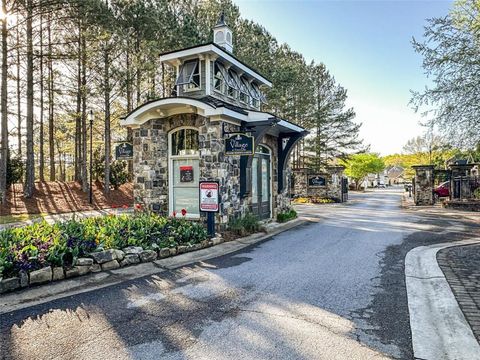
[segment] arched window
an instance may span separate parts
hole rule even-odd
[[[181,156],[198,155],[199,142],[198,141],[198,130],[189,128],[185,128],[174,132],[171,135],[171,155],[176,156],[180,155]]]

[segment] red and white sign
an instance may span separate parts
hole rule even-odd
[[[200,211],[207,212],[219,212],[219,182],[213,182],[205,181],[199,183],[200,205]]]

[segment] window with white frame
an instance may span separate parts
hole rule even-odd
[[[184,90],[196,90],[200,88],[200,64],[198,58],[193,60],[185,61],[180,68],[176,84],[182,86]]]
[[[215,62],[214,67],[214,90],[215,90],[223,94],[226,91],[227,83],[228,76],[226,71],[222,64],[218,62]]]
[[[240,101],[246,104],[250,104],[250,98],[249,85],[247,80],[243,77],[240,80]]]
[[[229,69],[228,74],[228,84],[227,95],[232,98],[237,99],[240,88],[240,81],[238,75],[235,71]]]

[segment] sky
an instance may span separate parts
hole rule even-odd
[[[357,114],[356,121],[363,123],[360,134],[366,144],[371,144],[371,151],[385,155],[401,152],[404,144],[411,138],[422,134],[425,129],[421,126],[422,118],[420,114],[416,114],[409,103],[411,96],[410,90],[422,90],[429,82],[421,67],[422,59],[420,55],[414,52],[411,42],[412,38],[422,39],[426,18],[446,16],[453,1],[442,0],[432,1],[394,1],[378,0],[374,1],[316,0],[283,1],[275,0],[233,0],[239,7],[242,17],[260,23],[281,43],[288,43],[292,49],[303,54],[307,61],[323,62],[337,81],[348,90],[349,99],[347,105],[353,107]]]

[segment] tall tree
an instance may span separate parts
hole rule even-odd
[[[8,98],[8,92],[7,88],[8,84],[8,57],[7,40],[8,36],[6,0],[2,0],[1,6],[2,16],[1,20],[2,24],[1,36],[2,38],[2,61],[1,88],[0,100],[1,112],[1,123],[0,130],[1,134],[0,141],[0,200],[3,205],[6,201],[7,181],[7,167],[8,145],[8,110],[7,106]]]

